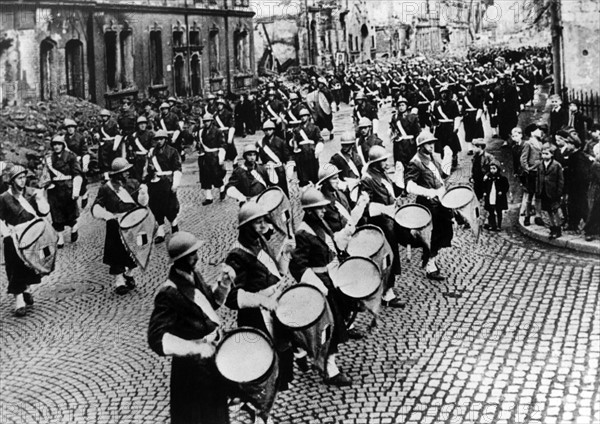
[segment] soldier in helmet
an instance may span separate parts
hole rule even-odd
[[[259,158],[261,162],[266,168],[272,182],[283,190],[285,194],[289,197],[288,185],[286,175],[286,164],[289,160],[290,154],[288,146],[285,141],[275,135],[276,126],[271,120],[267,120],[263,125],[263,130],[265,135],[261,140],[257,142]]]
[[[128,137],[127,143],[128,149],[128,157],[132,165],[132,168],[130,172],[131,176],[140,182],[143,180],[145,169],[146,171],[148,153],[152,147],[154,133],[148,129],[148,119],[144,116],[140,116],[137,120],[137,124],[136,131]]]
[[[131,105],[131,100],[127,98],[122,99],[122,103],[117,120],[121,133],[125,138],[134,132],[136,127],[137,114]]]
[[[362,168],[365,164],[360,157],[357,150],[356,138],[353,132],[345,132],[341,138],[341,151],[334,154],[331,159],[330,162],[340,170],[339,178],[348,185],[350,189],[357,184],[361,176]]]
[[[113,160],[118,157],[126,157],[125,145],[122,141],[117,121],[111,117],[111,113],[106,109],[100,110],[100,117],[101,121],[97,131],[94,136],[99,141],[98,156],[98,164],[100,172],[105,174],[105,180],[108,179],[108,170],[109,172]]]
[[[268,172],[262,165],[257,163],[258,151],[255,145],[249,144],[244,148],[243,155],[244,162],[235,168],[225,188],[227,195],[237,200],[242,204],[251,198],[259,195],[268,187],[273,185],[269,178]]]
[[[394,160],[396,173],[395,184],[403,191],[405,187],[404,180],[404,172],[405,168],[416,152],[416,138],[420,132],[420,128],[418,116],[408,111],[408,100],[402,96],[397,99],[397,110],[393,114],[390,123],[390,127],[392,134]]]
[[[363,163],[366,164],[368,159],[368,153],[371,147],[377,145],[382,146],[383,142],[377,135],[373,133],[372,128],[372,122],[368,118],[364,117],[359,120],[358,126],[358,134],[357,145],[359,149],[359,156],[363,159]]]
[[[155,125],[155,129],[160,129],[166,132],[169,136],[168,144],[175,148],[182,159],[184,161],[183,150],[183,142],[181,132],[183,125],[176,113],[172,112],[170,109],[171,107],[169,103],[163,102],[160,106],[160,114]]]
[[[182,175],[181,159],[176,149],[166,143],[170,136],[163,130],[157,130],[154,135],[155,147],[149,150],[148,159],[148,178],[149,206],[154,215],[159,226],[155,240],[155,243],[162,243],[165,239],[165,233],[164,224],[165,218],[170,221],[172,233],[176,233],[179,229],[178,224],[178,215],[180,206],[177,194],[178,187],[180,186]]]
[[[283,102],[276,97],[276,92],[273,88],[267,92],[267,100],[264,104],[264,114],[265,120],[271,120],[276,126],[275,133],[278,137],[283,138],[285,129],[284,122],[285,106]]]
[[[225,161],[234,161],[237,155],[237,151],[234,142],[234,136],[235,130],[234,125],[233,114],[227,107],[227,101],[221,97],[217,99],[217,110],[213,116],[214,122],[222,133],[226,144],[226,150]]]
[[[295,159],[300,188],[310,183],[316,184],[318,177],[319,157],[324,147],[320,129],[310,122],[310,113],[307,109],[303,109],[299,112],[301,123],[294,133],[294,144],[298,150],[295,154]]]
[[[147,206],[149,201],[147,185],[139,183],[137,179],[131,178],[129,174],[133,167],[125,158],[116,158],[111,165],[110,179],[107,183],[100,186],[92,211],[94,218],[106,220],[106,232],[104,248],[103,263],[110,265],[109,274],[115,276],[115,292],[119,295],[125,294],[135,287],[133,272],[137,266],[123,242],[119,232],[118,218],[124,214],[139,206]]]
[[[204,128],[200,131],[197,148],[199,153],[198,161],[199,167],[201,187],[205,192],[205,199],[201,204],[208,205],[213,203],[212,188],[218,188],[220,193],[220,199],[224,201],[225,195],[225,187],[223,182],[226,172],[224,167],[226,143],[224,139],[224,134],[214,122],[214,118],[212,114],[206,113],[203,118],[203,122]]]
[[[452,101],[450,87],[446,84],[440,87],[440,99],[436,101],[433,107],[432,117],[436,126],[435,135],[436,138],[435,151],[445,157],[446,146],[450,147],[452,158],[452,168],[456,168],[458,164],[458,154],[461,150],[460,142],[457,134],[459,126],[459,110],[457,102],[453,100]]]
[[[83,180],[82,175],[82,170],[76,155],[68,149],[63,136],[55,136],[51,142],[52,153],[45,157],[44,164],[50,176],[51,183],[48,187],[47,192],[53,226],[59,235],[58,248],[64,247],[64,238],[62,233],[67,225],[71,228],[71,242],[76,242],[78,238],[78,227],[77,222],[79,215],[79,209],[77,201],[81,193],[81,188]]]
[[[475,83],[473,79],[467,79],[465,82],[467,90],[462,97],[461,102],[461,106],[463,113],[463,122],[465,133],[465,141],[468,147],[468,155],[473,155],[473,144],[476,140],[483,139],[484,133],[482,121],[483,111],[483,98],[475,89]]]
[[[0,195],[0,230],[9,230],[0,234],[3,238],[3,251],[8,283],[7,292],[15,297],[15,316],[22,317],[26,315],[28,306],[32,306],[34,302],[29,286],[41,283],[41,276],[25,263],[18,254],[10,233],[13,228],[39,217],[47,216],[50,209],[42,190],[35,190],[26,187],[27,170],[23,166],[13,165],[7,172],[8,189]]]
[[[353,119],[356,126],[362,118],[366,118],[372,121],[378,120],[378,116],[376,108],[372,104],[372,103],[367,101],[367,96],[362,92],[358,92],[355,98],[355,105],[353,113]]]
[[[82,169],[82,173],[81,202],[81,210],[86,207],[88,200],[87,184],[88,182],[86,174],[89,170],[90,157],[87,140],[81,133],[77,131],[77,123],[71,119],[65,119],[64,124],[67,132],[64,137],[67,145],[67,148],[77,155],[77,157]]]
[[[208,284],[196,269],[200,258],[198,252],[202,244],[193,234],[181,232],[172,237],[167,246],[167,250],[171,265],[167,280],[160,288],[154,302],[154,307],[148,329],[148,342],[152,350],[160,356],[172,356],[170,386],[170,416],[172,424],[229,424],[228,385],[216,369],[214,358],[215,350],[221,334],[221,321],[216,311],[224,302],[230,287],[226,284]]]
[[[216,114],[217,108],[216,99],[217,99],[215,95],[211,93],[209,93],[206,98],[207,103],[205,106],[204,110],[204,114],[205,114],[209,113],[214,115],[215,112]]]

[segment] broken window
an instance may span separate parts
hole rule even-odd
[[[219,40],[219,32],[217,28],[212,28],[209,34],[209,61],[210,77],[212,78],[220,76],[220,63]]]
[[[106,80],[109,90],[115,90],[117,87],[117,33],[114,31],[107,31],[104,35],[105,46],[106,66]]]
[[[193,54],[190,65],[191,69],[191,87],[193,95],[201,95],[201,65],[200,58],[199,54]]]
[[[178,31],[173,31],[173,46],[176,47],[182,47],[183,45],[183,31],[182,31],[176,30]]]
[[[240,72],[244,72],[249,70],[249,61],[248,38],[248,34],[246,30],[241,30],[239,29],[234,32],[234,67],[236,71]]]
[[[49,39],[44,39],[40,45],[40,70],[41,96],[42,100],[52,100],[56,94],[56,78],[55,61],[56,43]]]
[[[175,59],[174,66],[175,92],[176,96],[186,96],[185,71],[185,64],[182,55],[177,55]]]
[[[133,40],[132,31],[128,29],[120,31],[121,71],[121,88],[125,89],[133,86],[134,61],[133,54]]]
[[[156,85],[163,84],[163,64],[162,41],[161,31],[156,30],[154,31],[150,31],[150,57],[151,79],[151,84]]]
[[[65,47],[66,69],[67,94],[74,97],[83,98],[84,96],[84,71],[83,48],[83,43],[79,40],[70,40]]]

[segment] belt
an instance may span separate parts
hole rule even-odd
[[[418,104],[429,104],[432,102],[426,101],[419,101]]]
[[[146,156],[148,155],[148,152],[135,152],[136,155],[140,155],[141,157],[141,155]]]
[[[465,110],[465,111],[472,112],[477,111],[477,109],[473,108],[468,108],[466,109]]]
[[[301,145],[314,145],[315,143],[314,141],[310,140],[308,141],[302,141],[297,144]]]
[[[161,171],[156,173],[157,176],[169,176],[173,174],[173,171]]]
[[[208,153],[212,153],[219,152],[220,149],[218,148],[209,148],[205,146],[204,147],[204,151]]]
[[[52,182],[69,181],[73,179],[73,177],[71,176],[66,176],[62,177],[56,177],[51,179]]]
[[[451,123],[454,121],[451,119],[439,119],[438,121],[441,123]]]
[[[325,266],[321,267],[311,267],[311,270],[315,273],[328,273],[328,268]]]

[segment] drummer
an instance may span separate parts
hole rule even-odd
[[[257,158],[258,152],[256,146],[252,144],[249,144],[244,147],[243,156],[244,162],[237,167],[233,172],[225,188],[227,195],[239,201],[240,205],[244,203],[251,198],[257,196],[263,192],[268,186],[272,185],[267,171],[263,165],[257,163]]]
[[[147,185],[138,183],[137,179],[131,178],[129,173],[133,166],[125,158],[118,158],[113,160],[109,174],[109,181],[100,187],[91,212],[95,218],[106,220],[106,234],[105,238],[103,262],[109,266],[109,274],[115,276],[115,293],[123,296],[135,287],[135,281],[133,275],[136,264],[125,246],[120,236],[118,218],[123,214],[139,206],[147,206],[149,199]]]
[[[334,269],[339,263],[337,256],[339,250],[334,241],[334,234],[328,224],[324,221],[325,209],[330,203],[316,188],[309,187],[301,195],[301,204],[305,214],[295,236],[296,246],[293,251],[289,267],[292,275],[298,282],[304,282],[314,285],[326,296],[333,315],[334,322],[332,339],[326,362],[324,382],[329,385],[348,386],[352,385],[352,380],[339,370],[336,361],[338,346],[348,340],[348,336],[345,322],[349,315],[350,311],[341,292],[335,288],[329,273],[330,269]]]
[[[394,221],[392,213],[399,194],[399,189],[393,185],[386,172],[388,167],[387,160],[391,155],[381,146],[373,146],[369,151],[369,161],[360,184],[362,193],[367,193],[371,201],[367,210],[367,222],[381,229],[393,252],[393,260],[388,279],[384,289],[382,300],[384,305],[397,308],[404,308],[406,303],[398,299],[393,290],[395,283],[396,276],[401,274],[399,243],[405,245],[409,243],[408,234]]]
[[[241,206],[238,215],[238,225],[239,233],[236,246],[227,255],[224,268],[226,277],[233,282],[232,288],[227,298],[227,307],[238,311],[237,318],[237,326],[249,326],[260,330],[270,335],[279,357],[279,367],[278,390],[286,390],[293,377],[293,352],[289,336],[286,329],[274,319],[272,313],[277,307],[277,299],[282,289],[281,285],[283,264],[289,256],[290,244],[284,244],[277,258],[272,252],[263,235],[269,228],[265,218],[269,213],[255,202],[250,201]]]
[[[440,200],[445,192],[444,183],[445,174],[440,163],[434,157],[434,143],[438,140],[427,130],[423,130],[417,139],[417,153],[411,160],[405,173],[406,191],[417,196],[416,202],[428,208],[432,216],[432,232],[430,252],[424,252],[426,277],[432,280],[442,281],[446,279],[440,271],[436,262],[436,258],[440,249],[451,246],[453,235],[452,219],[453,215],[452,211],[442,206]]]
[[[330,162],[340,170],[339,179],[345,183],[346,189],[350,192],[352,188],[358,184],[364,164],[357,151],[356,137],[353,132],[346,132],[342,134],[340,142],[341,146],[341,151],[336,153],[331,157]]]
[[[42,190],[35,190],[26,187],[27,170],[23,166],[14,165],[7,171],[8,190],[0,195],[0,229],[9,230],[3,234],[3,246],[8,284],[7,292],[15,297],[15,316],[22,317],[26,315],[27,311],[26,307],[34,305],[33,297],[30,291],[30,286],[41,283],[41,276],[25,264],[18,255],[12,238],[10,234],[14,227],[32,220],[39,216],[47,216],[51,210]]]
[[[160,288],[156,296],[148,330],[148,342],[151,349],[160,356],[172,356],[170,387],[170,415],[172,424],[229,424],[226,383],[217,371],[214,360],[215,346],[219,339],[221,323],[216,311],[223,303],[229,288],[223,284],[207,284],[196,268],[199,258],[198,251],[202,243],[192,234],[185,232],[179,232],[170,239],[167,248],[168,254],[172,264],[167,281]]]
[[[281,188],[287,197],[289,197],[288,187],[285,166],[289,160],[290,154],[288,144],[275,134],[275,123],[268,119],[263,125],[263,129],[265,136],[257,144],[259,150],[258,154],[261,162],[266,168],[270,176],[270,180],[276,185]]]

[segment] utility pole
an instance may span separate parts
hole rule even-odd
[[[562,37],[562,31],[560,0],[551,0],[550,10],[551,18],[551,28],[552,44],[553,60],[554,92],[562,97],[563,95],[563,71],[562,66],[563,60]]]

